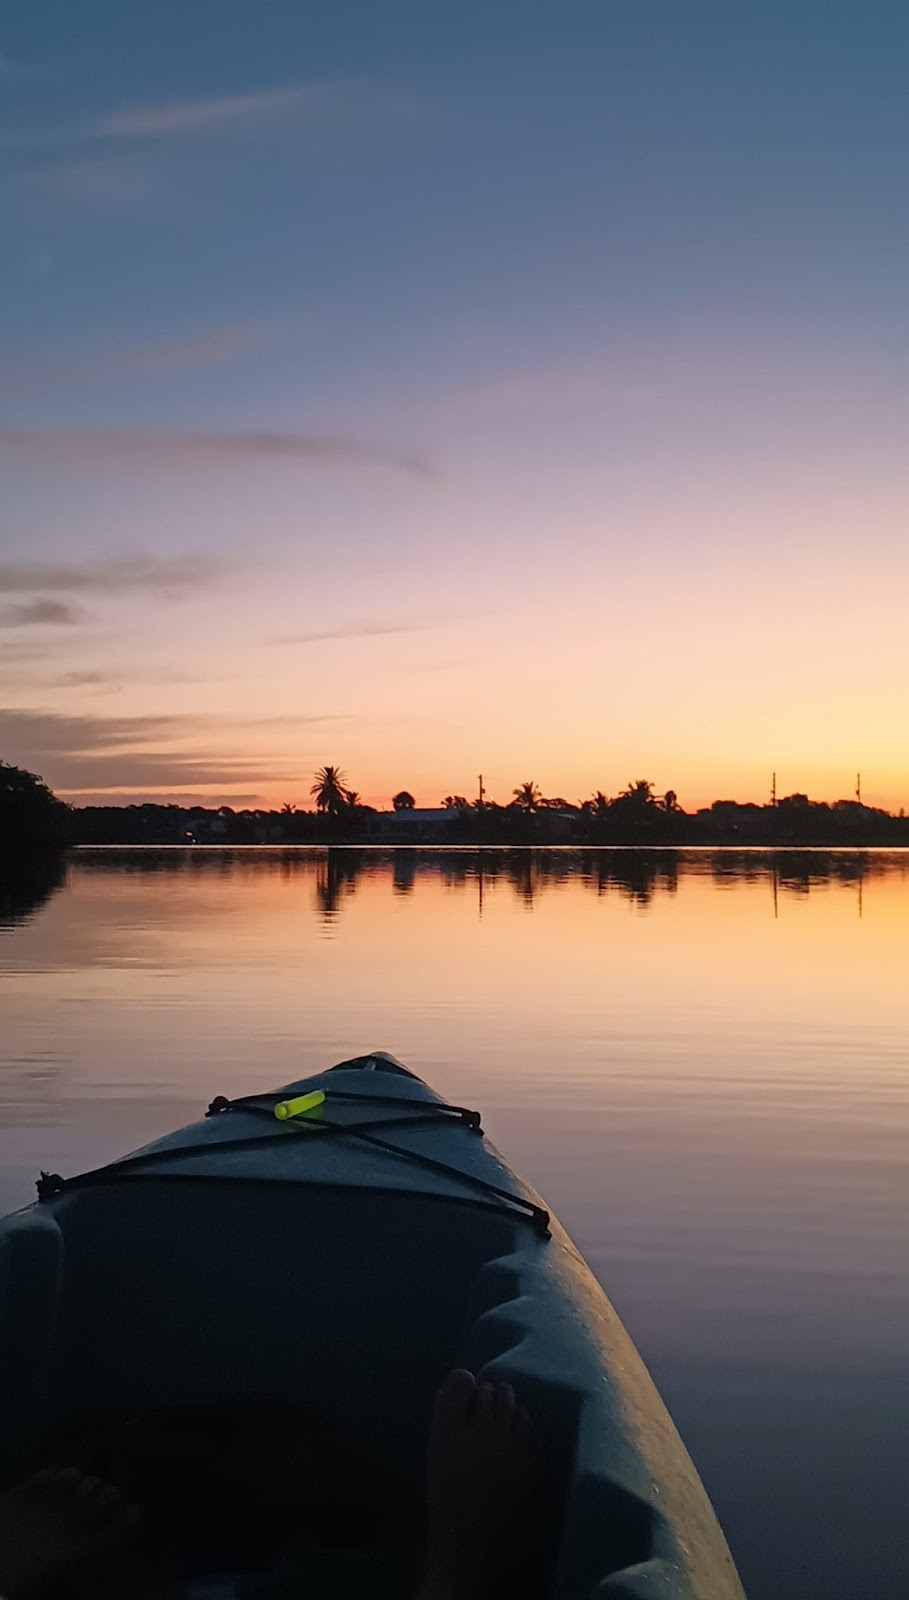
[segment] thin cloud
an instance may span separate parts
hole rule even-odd
[[[222,717],[184,714],[119,716],[71,715],[31,710],[0,710],[0,746],[7,760],[41,771],[49,784],[64,793],[136,790],[146,792],[162,788],[217,785],[233,788],[294,782],[294,776],[265,756],[233,757],[211,748],[212,741],[233,738],[248,724],[230,722]],[[297,725],[321,725],[340,720],[330,713],[286,719]]]
[[[29,752],[104,753],[183,739],[195,742],[216,732],[235,734],[238,730],[249,727],[260,729],[264,726],[300,727],[344,720],[338,713],[326,713],[271,717],[248,722],[216,715],[180,713],[121,715],[68,714],[38,710],[0,710],[0,747],[13,743]]]
[[[123,751],[112,755],[94,755],[64,754],[45,758],[43,772],[45,779],[55,790],[71,793],[86,789],[118,791],[125,790],[151,791],[165,786],[202,785],[271,784],[288,783],[292,781],[285,769],[273,767],[262,759],[236,760],[203,753],[190,755],[176,752],[141,752]]]
[[[33,642],[23,643],[19,638],[12,642],[8,640],[0,638],[0,670],[10,667],[17,668],[23,663],[42,662],[46,659],[46,652],[44,648]]]
[[[264,324],[247,324],[216,329],[180,340],[165,341],[156,346],[140,346],[121,355],[119,370],[123,372],[156,373],[184,372],[217,364],[259,350],[266,341],[270,330]]]
[[[268,90],[167,102],[152,105],[123,107],[75,127],[37,127],[0,135],[0,152],[15,156],[56,159],[79,150],[87,153],[102,146],[123,149],[140,142],[159,141],[173,136],[228,135],[238,131],[264,131],[273,126],[308,117],[321,119],[333,112],[377,111],[399,115],[409,109],[379,96],[369,86],[344,79],[330,82],[307,82],[281,86]]]
[[[216,129],[229,129],[239,124],[276,117],[291,111],[319,109],[336,98],[337,86],[311,84],[298,84],[261,92],[175,102],[122,110],[100,120],[94,129],[95,136],[102,139],[139,139],[171,134]]]
[[[263,90],[140,106],[124,106],[77,125],[26,127],[0,134],[0,159],[27,202],[46,223],[56,224],[70,215],[99,210],[129,216],[165,204],[181,174],[172,155],[161,167],[164,151],[181,153],[187,140],[273,138],[290,130],[296,139],[304,129],[316,136],[366,117],[418,125],[425,121],[426,107],[386,94],[363,80],[339,80],[299,83]],[[148,151],[155,159],[143,159]]]
[[[177,670],[161,673],[138,671],[128,667],[68,671],[45,681],[47,688],[93,688],[100,693],[121,692],[127,685],[146,684],[157,686],[199,684],[212,681],[210,677],[186,670]]]
[[[418,621],[385,622],[364,620],[343,623],[333,628],[300,632],[276,636],[268,642],[277,645],[307,645],[328,641],[385,636],[424,631],[430,624]]]
[[[32,593],[39,591],[43,594],[78,591],[100,594],[113,594],[136,591],[165,596],[204,586],[223,572],[224,563],[212,557],[199,554],[173,558],[137,557],[86,562],[81,564],[25,563],[0,563],[0,593]]]
[[[423,480],[435,476],[435,469],[425,458],[337,436],[271,432],[189,432],[64,429],[60,430],[0,430],[0,449],[12,450],[47,465],[74,465],[173,468],[179,466],[197,467],[231,462],[282,461],[304,465],[333,464],[367,466],[390,470]]]
[[[31,602],[0,607],[0,628],[15,628],[35,626],[71,626],[82,621],[81,613],[67,603],[46,599],[41,599]]]
[[[14,747],[28,755],[61,753],[72,754],[87,754],[100,751],[106,752],[200,732],[204,719],[181,714],[119,716],[72,715],[34,710],[0,710],[0,747]]]
[[[117,349],[107,348],[40,351],[19,361],[6,361],[0,377],[0,394],[20,398],[24,395],[90,387],[125,380],[189,373],[250,355],[263,347],[272,331],[263,324],[249,324],[222,328],[186,338]]]
[[[170,790],[157,788],[150,793],[147,788],[132,790],[119,787],[99,790],[60,790],[62,796],[80,807],[96,805],[102,806],[140,804],[144,802],[163,805],[176,805],[184,808],[197,807],[212,809],[224,806],[235,810],[256,809],[265,804],[265,797],[257,792],[234,793],[221,791],[214,795],[197,791]]]
[[[114,686],[115,681],[109,673],[97,670],[74,670],[63,674],[53,681],[53,686],[60,688],[93,688],[106,691]]]

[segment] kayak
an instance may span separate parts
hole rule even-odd
[[[213,1101],[205,1118],[103,1168],[71,1178],[42,1173],[37,1203],[0,1222],[0,1479],[7,1484],[32,1469],[48,1439],[93,1417],[127,1417],[181,1407],[311,1405],[384,1464],[375,1484],[418,1506],[433,1395],[446,1372],[459,1365],[491,1381],[509,1381],[534,1417],[547,1476],[549,1523],[536,1529],[542,1589],[562,1600],[743,1600],[733,1560],[699,1477],[636,1350],[586,1263],[535,1191],[514,1172],[485,1136],[478,1111],[449,1104],[391,1056],[378,1051],[270,1093]]]

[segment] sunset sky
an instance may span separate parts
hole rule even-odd
[[[748,7],[677,0],[335,1],[145,0],[11,0],[0,24],[0,757],[35,769],[70,799],[203,799],[237,805],[305,800],[314,766],[337,761],[364,798],[383,805],[404,784],[430,806],[451,791],[505,798],[523,778],[572,800],[646,776],[690,808],[718,797],[766,798],[774,768],[781,791],[849,797],[859,768],[867,801],[909,808],[909,472],[909,202],[909,9],[903,0],[770,0]]]

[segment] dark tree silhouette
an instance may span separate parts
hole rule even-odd
[[[627,785],[618,798],[619,802],[626,802],[626,809],[642,812],[648,809],[654,802],[653,783],[648,780],[635,780]]]
[[[409,791],[403,790],[393,796],[392,801],[394,811],[409,810],[415,809],[415,800],[413,795]]]
[[[337,817],[344,811],[347,801],[346,779],[341,769],[333,765],[325,765],[317,771],[310,792],[316,801],[317,809],[331,817]]]
[[[453,809],[465,811],[469,809],[470,803],[465,796],[454,794],[445,796],[441,803],[444,809]]]
[[[537,810],[542,798],[541,792],[534,781],[528,779],[513,790],[514,802],[525,814],[529,815]]]
[[[58,844],[65,841],[69,807],[57,798],[39,776],[25,769],[0,761],[0,845],[35,845]]]

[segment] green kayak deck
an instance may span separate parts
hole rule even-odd
[[[514,1384],[536,1418],[547,1466],[550,1525],[538,1528],[540,1592],[571,1600],[624,1595],[629,1600],[743,1600],[732,1559],[701,1482],[633,1345],[588,1267],[538,1195],[515,1174],[484,1135],[472,1110],[450,1106],[391,1057],[378,1052],[266,1095],[213,1103],[207,1118],[99,1171],[68,1179],[45,1177],[37,1204],[0,1222],[0,1476],[7,1483],[32,1468],[50,1438],[90,1420],[228,1403],[266,1409],[294,1403],[316,1408],[382,1466],[376,1482],[394,1483],[404,1529],[418,1530],[422,1465],[433,1393],[454,1364]],[[275,1104],[322,1091],[324,1102],[279,1121]],[[347,1583],[339,1568],[323,1592],[363,1591],[361,1568]]]

